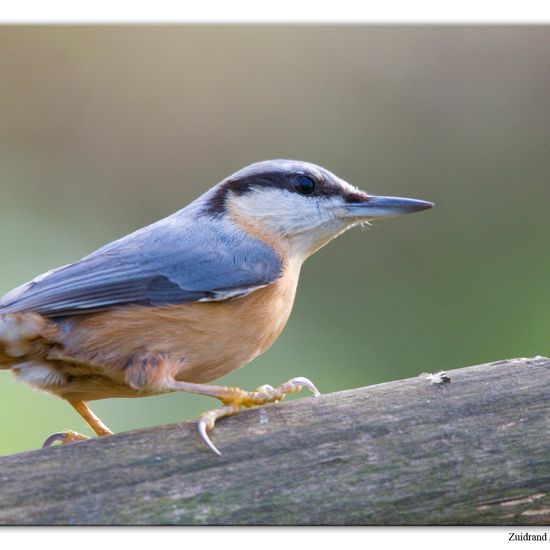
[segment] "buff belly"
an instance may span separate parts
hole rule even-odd
[[[34,313],[11,314],[0,318],[0,368],[11,370],[19,380],[37,389],[53,393],[65,399],[86,401],[115,397],[138,397],[168,392],[167,381],[174,380],[198,383],[209,382],[227,374],[247,363],[270,347],[283,329],[292,308],[298,274],[287,273],[273,285],[255,291],[244,297],[220,302],[206,302],[158,307],[134,306],[57,319],[45,319]]]

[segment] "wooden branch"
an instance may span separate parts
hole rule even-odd
[[[550,524],[550,359],[512,359],[448,372],[452,382],[435,386],[426,376],[263,407],[220,421],[211,437],[224,454],[221,458],[210,452],[198,439],[195,423],[190,422],[127,433],[66,446],[8,456],[0,459],[0,524],[446,524]]]

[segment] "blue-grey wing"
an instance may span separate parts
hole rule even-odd
[[[79,261],[47,273],[5,295],[0,301],[0,313],[31,311],[50,317],[92,312],[107,308],[132,304],[156,306],[200,301],[221,300],[244,295],[273,282],[281,275],[282,265],[281,259],[270,246],[221,220],[186,219],[182,211],[168,218],[103,247]]]

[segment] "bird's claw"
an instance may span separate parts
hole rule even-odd
[[[67,430],[67,431],[55,433],[48,437],[43,444],[41,448],[47,448],[58,442],[63,445],[85,440],[89,439],[89,437],[79,433],[71,430]]]
[[[315,385],[308,378],[302,377],[296,377],[287,382],[293,389],[289,390],[288,389],[288,393],[298,391],[304,388],[309,389],[315,397],[319,397],[321,394]]]
[[[244,407],[251,407],[257,405],[261,405],[282,400],[287,394],[297,392],[304,388],[309,389],[316,398],[321,395],[319,391],[313,383],[308,379],[304,377],[296,377],[281,385],[276,388],[266,384],[261,386],[251,393],[237,388],[227,388],[228,391],[218,397],[225,404],[221,407],[207,412],[200,415],[197,426],[198,433],[205,444],[218,456],[222,456],[222,454],[209,438],[208,431],[213,429],[217,419],[233,415],[240,411]]]
[[[235,404],[226,404],[218,409],[214,409],[204,413],[200,416],[197,427],[200,437],[213,452],[219,456],[223,455],[212,442],[208,435],[208,431],[214,429],[216,419],[235,414],[241,409],[241,405]]]
[[[203,418],[201,418],[198,423],[197,426],[198,431],[201,438],[205,443],[213,452],[219,456],[222,456],[222,454],[212,442],[207,432],[207,421]]]

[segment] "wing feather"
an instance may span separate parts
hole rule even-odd
[[[273,249],[262,241],[253,238],[227,221],[202,219],[184,210],[105,246],[75,263],[53,270],[6,294],[0,301],[0,314],[25,311],[33,311],[48,317],[86,313],[112,307],[134,304],[156,306],[208,300],[221,300],[245,294],[274,282],[281,275],[282,261]]]

